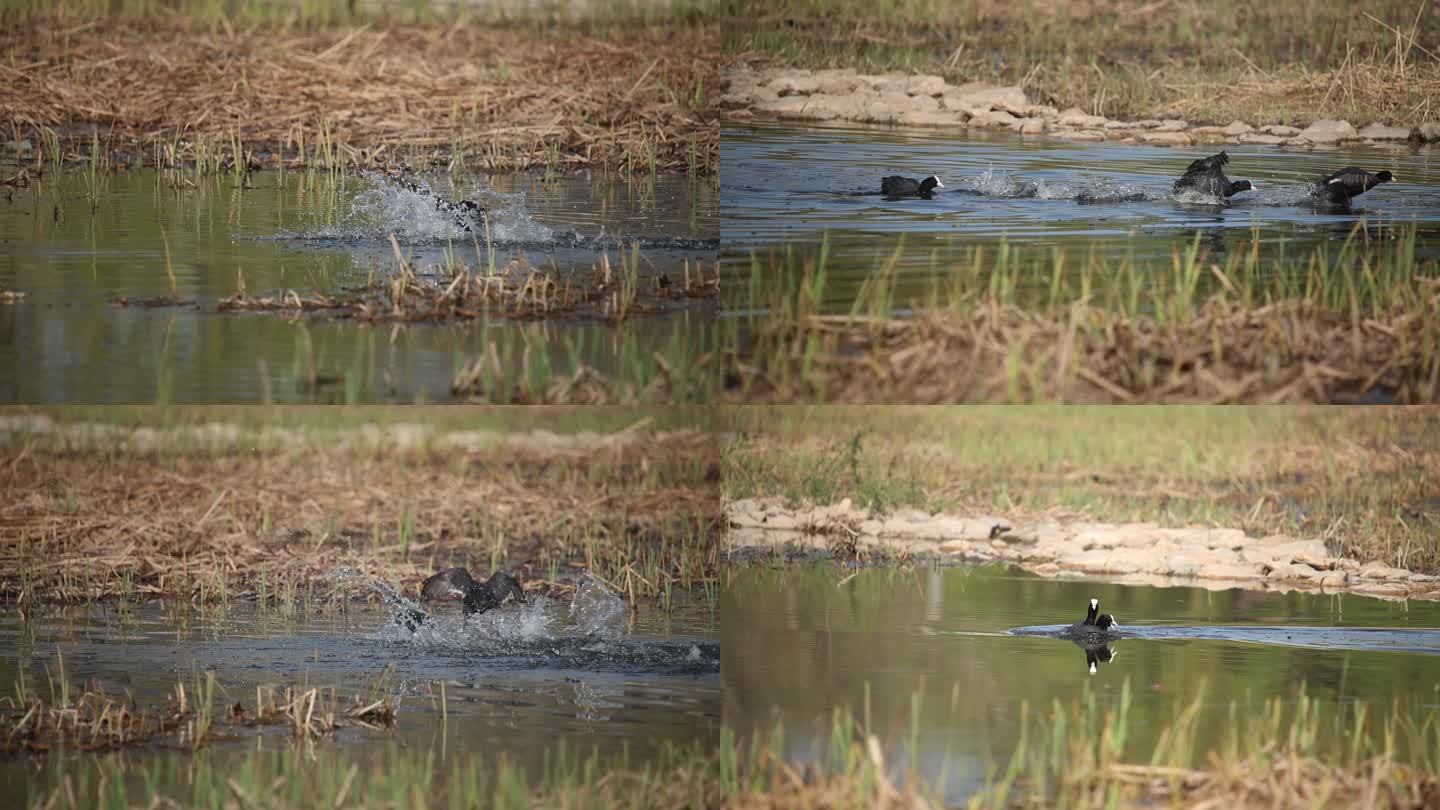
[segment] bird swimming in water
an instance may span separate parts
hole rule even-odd
[[[1319,180],[1314,191],[1315,196],[1327,202],[1338,205],[1348,205],[1353,198],[1383,183],[1392,182],[1395,176],[1387,169],[1374,174],[1354,166],[1344,168]]]
[[[1229,162],[1228,154],[1224,151],[1215,155],[1193,161],[1187,168],[1184,174],[1173,184],[1172,191],[1178,193],[1185,191],[1194,191],[1223,199],[1228,198],[1241,191],[1253,190],[1255,186],[1249,180],[1231,181],[1224,175],[1223,166]]]
[[[473,579],[467,569],[462,567],[453,567],[436,573],[424,580],[420,590],[421,598],[429,600],[444,600],[457,599],[461,602],[465,617],[481,614],[498,607],[512,600],[523,604],[527,601],[523,588],[515,577],[502,571],[495,571],[487,581],[480,582]],[[428,618],[422,611],[411,609],[400,619],[412,633]]]
[[[1109,614],[1099,614],[1099,602],[1098,598],[1092,598],[1089,603],[1087,615],[1083,622],[1077,622],[1061,630],[1061,635],[1068,638],[1102,640],[1108,637],[1118,636],[1119,623]]]
[[[931,175],[919,181],[901,176],[888,176],[881,179],[881,193],[888,197],[907,197],[911,196],[929,198],[936,188],[944,188],[938,177]]]

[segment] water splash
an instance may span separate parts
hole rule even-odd
[[[963,189],[989,197],[1013,199],[1072,200],[1085,204],[1147,201],[1161,199],[1165,196],[1134,183],[1118,183],[1108,178],[1102,178],[1079,185],[1042,178],[1034,180],[1013,176],[1008,171],[991,169],[976,177],[963,179],[957,184]]]
[[[1193,189],[1185,189],[1173,194],[1173,198],[1177,203],[1216,207],[1224,206],[1228,203],[1225,198]]]
[[[534,220],[526,210],[524,192],[505,194],[472,181],[450,193],[436,191],[428,181],[419,177],[408,178],[415,188],[394,181],[379,172],[363,172],[360,178],[365,187],[350,201],[348,209],[340,213],[337,225],[319,227],[296,233],[281,234],[285,238],[328,240],[387,240],[392,233],[403,243],[454,241],[467,244],[474,240],[484,243],[487,235],[482,231],[467,231],[451,211],[436,207],[436,199],[454,202],[463,199],[473,200],[487,210],[489,237],[494,243],[523,243],[540,244],[552,242],[557,234],[553,229]]]
[[[1074,199],[1081,204],[1097,204],[1150,201],[1164,198],[1164,194],[1158,194],[1138,184],[1132,183],[1118,183],[1108,178],[1102,178],[1077,193]]]
[[[1040,183],[1030,180],[1012,176],[1008,171],[988,169],[982,175],[972,178],[962,178],[957,184],[962,188],[987,196],[1011,199],[1028,199],[1040,197]]]
[[[607,639],[621,638],[625,634],[628,611],[622,599],[605,585],[587,572],[577,588],[570,606],[570,616],[575,627],[581,634]]]
[[[494,668],[517,669],[548,668],[674,674],[711,674],[719,671],[720,656],[718,643],[637,639],[627,636],[629,611],[624,601],[601,581],[588,575],[581,579],[569,604],[545,596],[473,616],[431,614],[388,584],[346,567],[329,572],[325,578],[338,582],[356,582],[377,594],[390,610],[390,618],[376,631],[376,639],[429,652],[456,653]],[[406,619],[421,617],[418,625]]]
[[[568,228],[554,228],[536,221],[527,210],[525,192],[505,194],[471,181],[449,193],[438,191],[421,177],[407,178],[413,189],[377,172],[364,172],[359,177],[366,186],[352,198],[336,224],[295,231],[282,230],[273,236],[256,238],[284,241],[302,240],[323,243],[339,241],[386,243],[392,233],[401,244],[448,243],[465,246],[475,243],[484,249],[487,236],[484,230],[467,230],[451,211],[436,207],[436,199],[454,202],[466,198],[486,208],[490,243],[497,247],[545,249],[562,248],[597,251],[638,247],[645,250],[715,251],[719,246],[719,239],[663,236],[637,238],[605,234],[587,235]]]
[[[525,209],[525,193],[503,194],[472,182],[448,195],[438,192],[423,178],[413,178],[414,190],[374,172],[363,176],[370,186],[355,197],[346,218],[351,227],[386,233],[394,232],[398,238],[408,241],[485,240],[486,233],[467,231],[451,212],[437,208],[436,200],[471,199],[487,210],[490,240],[497,242],[549,242],[555,234],[550,228],[533,220]]]

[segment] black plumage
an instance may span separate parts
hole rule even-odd
[[[1187,168],[1184,174],[1173,185],[1173,192],[1177,193],[1190,190],[1222,198],[1228,198],[1239,192],[1255,189],[1249,180],[1231,181],[1225,176],[1223,168],[1229,161],[1228,154],[1223,151],[1215,155],[1193,161]]]
[[[421,597],[429,600],[458,599],[462,602],[464,616],[479,614],[500,606],[511,599],[523,603],[527,601],[522,587],[516,578],[502,571],[494,572],[488,581],[476,582],[465,567],[454,567],[433,574],[421,584]],[[411,610],[402,618],[406,626],[411,632],[418,628],[427,616],[418,610]]]
[[[886,196],[893,197],[903,197],[910,196],[929,197],[936,188],[944,188],[938,177],[932,175],[918,181],[913,179],[901,176],[888,176],[881,179],[881,193]]]
[[[1393,181],[1395,176],[1387,169],[1374,174],[1354,166],[1344,168],[1321,179],[1317,184],[1316,195],[1332,203],[1348,204],[1350,200],[1380,184]]]

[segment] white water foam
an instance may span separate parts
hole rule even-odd
[[[436,207],[437,199],[452,202],[469,198],[487,210],[490,240],[497,242],[520,243],[547,243],[555,238],[554,230],[534,220],[526,210],[524,192],[505,194],[483,186],[473,180],[449,194],[435,191],[429,182],[419,177],[406,178],[417,187],[412,189],[376,172],[365,172],[360,176],[366,185],[350,202],[349,208],[340,215],[338,225],[315,228],[290,235],[297,238],[328,239],[387,240],[391,233],[402,243],[451,241],[468,244],[475,241],[483,245],[487,237],[483,229],[467,231],[451,211]]]

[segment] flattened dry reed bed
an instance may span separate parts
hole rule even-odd
[[[292,289],[253,298],[243,288],[216,304],[221,312],[318,313],[365,322],[435,323],[489,318],[529,320],[551,318],[590,319],[618,323],[640,315],[671,311],[719,297],[720,285],[717,267],[713,274],[698,260],[693,269],[687,259],[680,277],[672,280],[668,274],[641,274],[639,250],[621,253],[621,266],[613,269],[607,252],[591,272],[564,272],[556,268],[537,268],[522,258],[513,260],[503,268],[477,269],[461,263],[432,267],[423,275],[399,253],[398,244],[395,248],[398,271],[383,279],[371,276],[363,286],[345,288],[333,293],[312,292],[304,296]]]
[[[707,316],[715,311],[720,292],[719,270],[686,261],[679,275],[642,273],[639,249],[621,253],[620,267],[613,269],[607,252],[589,274],[533,267],[521,257],[502,268],[476,269],[454,261],[421,273],[403,257],[395,244],[397,271],[383,279],[371,276],[364,285],[326,292],[287,290],[251,297],[240,275],[237,293],[216,303],[221,313],[274,313],[286,316],[350,319],[367,324],[425,324],[518,321],[539,322],[534,329],[503,330],[478,353],[458,364],[450,384],[453,395],[475,404],[566,404],[587,405],[710,402],[720,386],[712,351],[713,331]],[[611,372],[600,371],[581,336],[554,342],[542,322],[600,321],[617,327]],[[676,323],[668,339],[645,339],[627,325],[643,317],[698,310],[703,316],[698,324]],[[115,299],[115,307],[200,307],[199,302],[182,300],[173,292],[168,296]],[[315,389],[336,380],[320,372],[308,355],[300,382]]]
[[[533,25],[460,17],[420,26],[389,22],[298,30],[282,23],[232,24],[228,18],[207,20],[165,15],[137,17],[62,11],[3,14],[0,50],[8,55],[0,88],[0,130],[8,140],[31,140],[33,163],[201,165],[216,171],[242,166],[332,169],[391,167],[406,163],[461,171],[596,168],[626,172],[675,170],[709,174],[718,167],[718,31],[694,15],[613,26]]]
[[[1236,0],[1197,3],[1142,0],[1037,0],[1020,4],[996,0],[896,0],[881,7],[859,0],[782,0],[757,10],[749,3],[724,4],[725,53],[752,62],[772,60],[803,68],[852,67],[865,72],[900,71],[943,75],[949,82],[990,81],[1022,85],[1034,101],[1121,119],[1182,118],[1197,123],[1225,124],[1237,118],[1253,125],[1305,125],[1319,118],[1346,118],[1359,127],[1377,121],[1409,126],[1440,116],[1440,50],[1440,13],[1420,0],[1376,0],[1361,7],[1345,0],[1259,5]]]
[[[1205,698],[1203,689],[1187,703],[1179,701],[1153,750],[1136,750],[1130,714],[1130,686],[1127,680],[1117,701],[1102,702],[1090,691],[1067,705],[1056,699],[1046,711],[1021,705],[1021,736],[1009,762],[992,762],[984,788],[966,803],[971,810],[1018,807],[1140,808],[1157,806],[1306,808],[1318,805],[1397,808],[1433,807],[1440,798],[1440,774],[1435,770],[1440,748],[1440,719],[1433,709],[1372,713],[1362,701],[1333,707],[1307,694],[1303,684],[1291,695],[1269,699],[1260,711],[1245,713],[1231,700],[1221,743],[1204,752],[1193,743]],[[834,709],[829,741],[819,762],[801,766],[783,760],[784,730],[780,728],[737,746],[729,729],[722,728],[721,775],[732,808],[819,808],[859,806],[910,810],[945,806],[944,800],[929,783],[937,775],[910,770],[902,774],[886,763],[886,744],[847,706]],[[914,750],[919,738],[906,741]]]
[[[56,656],[58,672],[49,673],[47,698],[41,695],[38,684],[27,684],[22,677],[13,686],[13,695],[0,696],[0,754],[43,753],[61,749],[88,752],[112,751],[135,746],[157,745],[176,749],[197,750],[214,741],[235,738],[242,729],[286,725],[294,738],[305,739],[328,736],[345,727],[386,728],[395,725],[395,707],[390,695],[392,675],[388,668],[348,701],[342,701],[334,688],[256,686],[253,708],[247,708],[241,696],[231,696],[217,683],[213,671],[179,679],[161,706],[139,706],[132,695],[119,696],[108,694],[96,683],[74,688],[65,681],[64,658]]]
[[[602,436],[535,437],[499,443],[457,435],[418,448],[374,446],[363,429],[342,443],[293,441],[266,450],[241,440],[189,451],[144,428],[89,445],[88,428],[37,436],[12,435],[3,449],[0,483],[8,494],[0,508],[0,598],[23,604],[169,596],[200,604],[242,598],[286,604],[304,596],[374,598],[327,576],[340,566],[396,584],[411,594],[425,575],[448,565],[511,570],[533,589],[561,589],[587,570],[630,599],[667,598],[672,590],[698,587],[714,579],[718,565],[718,450],[710,434],[688,431],[649,434],[638,428]]]
[[[1440,277],[1434,260],[1416,260],[1414,228],[1400,229],[1393,239],[1373,240],[1358,226],[1333,259],[1323,246],[1299,270],[1260,259],[1257,249],[1230,256],[1223,265],[1209,259],[1197,240],[1187,248],[1176,247],[1171,273],[1138,269],[1128,261],[1113,266],[1093,257],[1076,272],[1059,251],[1040,261],[1002,246],[993,256],[977,248],[970,263],[930,274],[935,280],[925,297],[910,302],[911,317],[896,317],[894,262],[878,269],[866,280],[848,315],[824,313],[826,273],[824,245],[815,256],[786,252],[767,268],[753,261],[746,308],[769,312],[743,340],[736,331],[726,339],[728,396],[750,402],[1064,402],[1158,403],[1435,402],[1440,395]]]

